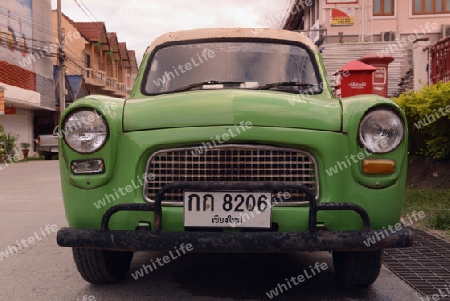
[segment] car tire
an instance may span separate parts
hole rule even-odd
[[[43,154],[45,155],[44,156],[45,160],[51,160],[53,156],[52,153],[47,152]]]
[[[333,252],[333,261],[335,273],[339,281],[343,284],[349,286],[361,286],[366,287],[374,283],[380,274],[383,258],[383,250],[379,250],[375,251],[357,251]]]
[[[129,269],[134,253],[132,252],[114,251],[85,248],[72,248],[74,261],[75,261],[77,268],[83,279],[93,284],[110,284],[119,282],[125,277]]]

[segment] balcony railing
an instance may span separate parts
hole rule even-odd
[[[84,71],[84,75],[86,82],[86,84],[88,84],[101,87],[106,85],[106,73],[102,71],[91,69],[93,68],[86,68]]]
[[[84,75],[86,84],[99,87],[103,90],[108,94],[114,95],[120,97],[126,97],[129,93],[129,89],[127,89],[127,83],[119,82],[117,78],[107,77],[106,72],[95,70],[87,67],[84,71]]]
[[[106,85],[105,90],[115,91],[117,89],[116,87],[117,83],[117,79],[115,78],[111,78],[107,77],[106,80]]]
[[[106,72],[101,71],[97,71],[96,76],[97,74],[97,80],[102,81],[100,82],[106,83]]]
[[[127,91],[127,87],[125,83],[118,82],[117,85],[117,90],[121,91],[125,91],[125,92]]]
[[[122,97],[124,97],[128,95],[127,87],[125,83],[119,82],[117,82],[116,89],[117,89],[116,94]]]
[[[94,70],[89,68],[86,68],[84,71],[84,75],[85,79],[93,79],[95,78],[94,74]]]
[[[431,69],[431,80],[434,85],[440,81],[445,82],[450,82],[450,37],[437,41],[429,50],[430,52],[431,65],[430,63]]]

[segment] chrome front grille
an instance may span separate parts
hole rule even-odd
[[[148,160],[146,170],[148,174],[152,173],[154,179],[145,183],[144,194],[147,200],[152,202],[158,191],[166,184],[178,181],[209,181],[213,182],[222,181],[251,182],[258,181],[276,181],[297,182],[308,186],[318,198],[319,189],[317,181],[317,167],[314,158],[308,153],[295,149],[289,149],[260,145],[222,145],[207,150],[203,149],[203,154],[196,152],[200,146],[187,148],[166,149],[155,152]],[[183,191],[179,189],[165,194],[162,204],[173,205],[182,205],[183,199]],[[278,205],[286,205],[303,204],[307,202],[304,194],[293,191],[288,191],[291,197]]]

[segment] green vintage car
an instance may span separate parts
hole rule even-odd
[[[392,228],[399,220],[405,189],[407,154],[407,130],[405,114],[391,100],[374,95],[364,95],[341,99],[334,98],[318,48],[300,33],[271,29],[201,29],[168,33],[156,39],[146,51],[130,98],[125,100],[92,95],[73,103],[65,112],[60,125],[60,167],[63,197],[69,227],[59,230],[57,240],[60,246],[71,247],[78,270],[86,281],[97,284],[118,282],[127,275],[134,251],[178,251],[189,245],[193,252],[275,252],[332,251],[335,274],[346,285],[371,285],[379,275],[384,248],[403,247],[412,245],[411,231],[405,227]]]

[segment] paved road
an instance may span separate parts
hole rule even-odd
[[[57,161],[36,161],[34,162],[18,163],[1,170],[4,165],[0,163],[0,253],[25,239],[36,236],[35,243],[0,261],[0,300],[172,300],[268,300],[266,293],[287,278],[298,275],[316,262],[326,262],[329,268],[316,276],[280,294],[275,300],[348,300],[401,301],[420,300],[418,294],[385,268],[375,284],[368,290],[340,287],[335,280],[330,255],[324,252],[318,253],[304,253],[292,255],[280,255],[266,254],[262,255],[190,254],[182,256],[137,280],[130,274],[159,257],[163,257],[166,253],[136,253],[130,272],[124,282],[116,285],[94,286],[87,283],[80,277],[72,260],[70,249],[57,247],[56,236],[51,230],[51,224],[59,227],[66,226],[60,186]]]

